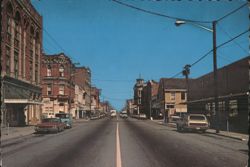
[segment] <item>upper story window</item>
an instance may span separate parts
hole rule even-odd
[[[175,92],[171,92],[170,95],[170,100],[175,100]]]
[[[10,48],[6,46],[6,73],[9,77],[10,73]]]
[[[61,65],[59,69],[59,75],[60,77],[64,77],[64,67]]]
[[[181,92],[181,100],[186,100],[186,93],[185,92]]]
[[[52,70],[50,64],[47,68],[47,76],[51,76],[52,74]]]
[[[60,85],[59,88],[59,95],[64,95],[64,85]]]
[[[52,95],[52,85],[50,84],[48,85],[47,86],[47,95]]]
[[[15,51],[14,54],[14,75],[16,79],[18,76],[18,55],[19,53]]]

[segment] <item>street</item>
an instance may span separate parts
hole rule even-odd
[[[8,145],[2,148],[3,158],[3,166],[8,167],[62,167],[114,167],[118,166],[127,167],[160,167],[203,166],[220,166],[234,167],[245,166],[248,158],[248,150],[247,141],[241,141],[212,134],[206,133],[180,133],[174,128],[163,126],[149,120],[142,121],[131,118],[125,119],[111,119],[105,118],[103,119],[76,123],[73,128],[56,134],[34,134],[25,137],[20,141],[16,143]]]

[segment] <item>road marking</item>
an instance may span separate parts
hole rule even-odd
[[[116,136],[116,167],[122,167],[121,162],[121,155],[120,144],[119,129],[119,124],[117,121]]]

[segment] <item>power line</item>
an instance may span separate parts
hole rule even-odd
[[[248,4],[249,3],[246,3],[242,5],[236,9],[232,11],[220,18],[216,20],[218,22],[232,14],[239,10]]]
[[[250,29],[247,29],[247,30],[241,33],[233,38],[232,38],[229,40],[217,46],[217,49],[223,46],[223,45],[227,45],[225,44],[229,43],[235,39],[236,39],[241,36],[247,33],[247,31],[248,33]]]
[[[91,80],[95,81],[106,82],[134,82],[134,80],[121,80],[107,79],[97,79],[95,78]]]
[[[245,31],[236,36],[225,42],[221,44],[216,47],[217,49],[238,38],[243,35],[249,31],[249,29]],[[209,51],[193,63],[190,65],[190,68],[197,64],[198,63],[210,54],[213,50],[212,48],[210,51]],[[170,78],[175,78],[181,74],[182,74],[182,71],[179,72],[172,77]]]
[[[163,17],[174,20],[181,20],[189,22],[204,23],[210,23],[213,21],[204,21],[192,20],[181,18],[176,17],[172,16],[165,15],[157,12],[151,11],[137,7],[130,4],[125,3],[117,0],[111,0],[114,2],[127,7],[132,8],[136,10],[141,11],[145,13],[146,13],[158,16]]]
[[[73,56],[72,58],[68,53],[67,51],[66,53],[66,51],[57,41],[44,27],[43,30],[46,34],[47,34],[49,38],[51,38],[54,43],[68,56],[71,60],[73,60]]]
[[[238,42],[234,41],[233,40],[234,44],[235,44],[246,53],[248,54],[248,51],[241,46]],[[218,24],[217,23],[218,26],[224,33],[225,34],[230,38],[232,38],[230,34],[226,31]]]

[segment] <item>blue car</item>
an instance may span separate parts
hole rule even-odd
[[[54,117],[60,118],[63,123],[65,124],[65,128],[72,128],[72,122],[73,124],[72,115],[68,113],[58,113],[54,115],[56,116]]]

